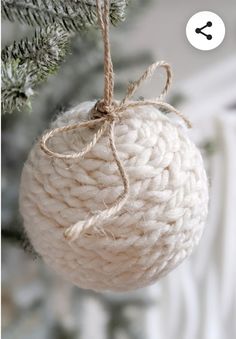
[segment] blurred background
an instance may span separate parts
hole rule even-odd
[[[37,94],[32,103],[32,113],[26,111],[3,115],[2,122],[2,338],[7,339],[181,339],[231,339],[236,337],[236,248],[235,244],[236,234],[236,150],[236,40],[235,1],[207,0],[180,0],[176,2],[169,0],[132,0],[128,8],[126,21],[112,29],[112,53],[115,71],[116,97],[121,98],[124,94],[128,82],[137,78],[153,60],[165,60],[172,65],[174,72],[174,82],[168,101],[182,111],[194,124],[190,136],[202,151],[210,183],[210,210],[205,232],[200,245],[192,256],[166,277],[150,287],[130,293],[118,294],[85,291],[64,281],[47,267],[27,243],[18,209],[18,187],[23,164],[33,143],[57,114],[83,101],[100,98],[102,94],[103,78],[102,44],[99,33],[93,30],[75,36],[72,41],[72,52],[66,58],[57,74],[52,76],[37,89]],[[207,10],[217,13],[223,20],[226,27],[226,38],[219,47],[211,51],[201,51],[194,49],[188,42],[184,32],[187,22],[192,15],[201,10]],[[2,21],[2,47],[33,33],[28,26]],[[137,93],[147,98],[157,96],[164,81],[164,74],[158,74]]]

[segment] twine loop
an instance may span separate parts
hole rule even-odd
[[[187,127],[191,127],[190,121],[180,112],[170,105],[163,101],[163,100],[169,89],[172,79],[172,73],[170,65],[164,61],[159,61],[154,63],[149,66],[139,79],[129,84],[124,98],[119,102],[113,100],[114,86],[114,75],[110,49],[109,28],[109,0],[105,0],[102,8],[100,0],[96,0],[98,20],[102,32],[104,47],[104,94],[103,98],[97,102],[90,112],[90,120],[53,129],[41,137],[40,148],[48,155],[54,158],[65,159],[79,159],[88,153],[96,144],[103,134],[107,131],[111,151],[121,177],[123,185],[123,190],[114,203],[104,210],[99,212],[86,220],[79,221],[75,224],[67,228],[64,233],[65,238],[70,241],[75,241],[83,233],[91,227],[98,230],[101,222],[109,219],[117,214],[127,201],[129,193],[129,179],[123,164],[118,154],[115,144],[114,130],[116,122],[122,119],[122,115],[128,108],[132,108],[146,106],[153,106],[160,109],[164,109],[167,112],[173,112],[179,116],[185,123]],[[95,127],[100,125],[99,129],[94,133],[93,138],[83,149],[77,152],[69,154],[58,153],[52,150],[48,146],[48,141],[56,135],[67,131],[77,130],[82,127]],[[158,68],[163,68],[166,72],[166,83],[159,97],[153,99],[138,101],[132,101],[130,100],[145,80],[150,79]]]

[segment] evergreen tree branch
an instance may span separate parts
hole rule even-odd
[[[67,31],[72,32],[83,30],[89,27],[97,24],[97,14],[95,0],[23,0],[17,1],[7,0],[2,0],[2,14],[3,18],[13,21],[17,21],[33,26],[48,27],[48,25],[56,24],[61,26],[61,28]],[[129,0],[112,0],[110,7],[110,18],[113,25],[117,24],[119,22],[124,20],[125,16],[125,10]]]
[[[47,78],[49,74],[55,72],[66,53],[68,49],[69,34],[76,31],[83,30],[93,25],[97,25],[97,13],[95,0],[18,0],[2,0],[2,14],[3,18],[13,21],[17,21],[34,26],[41,27],[36,29],[35,37],[32,40],[26,39],[14,43],[2,51],[2,108],[3,112],[12,112],[15,110],[21,110],[24,105],[30,106],[30,99],[34,93],[34,89],[39,83]],[[120,21],[124,20],[125,9],[129,0],[111,0],[110,15],[111,22],[115,24]]]
[[[3,49],[2,54],[2,109],[4,113],[10,113],[16,110],[21,110],[23,106],[30,106],[30,99],[34,93],[34,89],[38,84],[46,79],[51,74],[55,72],[69,50],[69,34],[63,30],[50,27],[46,29],[37,29],[32,40],[27,39],[12,43],[14,44]]]

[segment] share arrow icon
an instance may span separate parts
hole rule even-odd
[[[201,34],[207,38],[207,40],[211,40],[212,39],[212,35],[211,34],[207,34],[203,32],[204,29],[208,27],[211,27],[212,26],[212,22],[210,21],[208,21],[204,26],[200,28],[196,28],[195,31],[197,34]]]

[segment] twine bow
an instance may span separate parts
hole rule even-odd
[[[131,108],[146,106],[152,106],[165,109],[166,112],[173,112],[183,119],[187,126],[191,127],[190,121],[180,112],[170,105],[162,101],[169,89],[172,78],[172,72],[169,64],[163,61],[156,62],[149,66],[139,79],[129,84],[124,99],[118,103],[113,101],[114,85],[114,75],[110,49],[109,28],[109,0],[104,0],[104,4],[101,8],[100,0],[96,0],[98,19],[103,38],[104,46],[104,98],[96,103],[92,111],[93,117],[90,121],[81,122],[53,129],[43,136],[40,143],[40,147],[46,154],[55,158],[64,159],[79,159],[88,153],[94,146],[105,132],[108,131],[108,136],[110,147],[112,153],[121,177],[123,184],[123,191],[112,205],[104,210],[94,215],[86,220],[79,221],[65,230],[64,235],[66,239],[73,241],[77,239],[81,234],[92,226],[95,228],[102,222],[117,214],[126,203],[129,193],[129,179],[123,164],[118,154],[114,139],[114,130],[116,122],[122,118],[122,113]],[[70,154],[66,154],[58,153],[50,149],[47,144],[49,140],[58,134],[78,129],[82,127],[93,127],[100,124],[100,127],[94,135],[91,141],[81,151]],[[140,101],[129,101],[143,82],[151,77],[158,68],[164,68],[167,76],[166,82],[163,90],[158,98]]]

